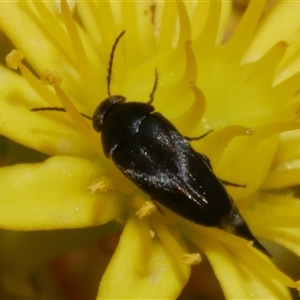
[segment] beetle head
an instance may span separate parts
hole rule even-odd
[[[106,115],[111,111],[114,105],[118,103],[122,103],[126,101],[126,97],[119,95],[114,95],[109,97],[102,101],[96,109],[93,115],[92,119],[93,127],[96,132],[100,132],[102,130],[102,126]]]

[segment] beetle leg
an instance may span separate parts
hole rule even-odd
[[[245,184],[238,184],[234,183],[218,178],[222,184],[234,187],[245,188],[246,188],[247,185]]]
[[[203,161],[207,166],[212,173],[213,171],[212,166],[209,158],[205,155],[198,152],[197,153]]]
[[[220,182],[224,185],[232,186],[234,187],[245,188],[246,186],[246,184],[240,184],[234,183],[224,180],[220,178],[218,178]],[[210,161],[208,157],[202,154],[197,152],[197,153],[205,163],[207,165],[211,172],[213,172],[212,167]],[[210,132],[206,133],[207,134]]]
[[[114,58],[115,51],[118,43],[121,38],[124,34],[125,32],[125,30],[123,30],[116,39],[112,47],[108,64],[108,68],[107,69],[108,73],[106,78],[107,80],[107,93],[110,98],[111,95],[110,86],[112,74],[112,70]]]
[[[209,130],[209,131],[197,137],[190,137],[182,136],[189,141],[199,140],[205,137],[210,133],[214,131],[213,130]]]
[[[151,104],[154,100],[154,95],[157,87],[158,81],[158,75],[157,68],[155,68],[155,79],[153,87],[151,93],[149,94],[149,98],[150,98],[148,102],[147,103],[147,104]]]
[[[65,108],[57,107],[41,107],[37,108],[34,108],[29,110],[34,112],[37,111],[51,111],[66,112]],[[85,114],[81,113],[82,116],[90,120],[92,120],[92,117],[89,116]]]
[[[151,199],[153,202],[153,204],[154,202],[157,209],[161,214],[165,216],[165,215],[163,211],[160,207],[156,200],[152,198]]]

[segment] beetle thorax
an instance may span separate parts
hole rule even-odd
[[[104,121],[104,119],[107,115],[117,103],[122,103],[126,101],[125,97],[121,95],[114,95],[109,97],[102,101],[96,109],[93,116],[92,120],[93,124],[93,127],[95,131],[99,132],[102,130],[102,126]]]

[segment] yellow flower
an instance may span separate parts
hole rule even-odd
[[[0,237],[3,247],[0,260],[6,262],[0,273],[0,283],[8,291],[24,297],[36,293],[30,285],[23,285],[22,278],[27,278],[37,266],[75,246],[84,245],[96,239],[121,230],[114,220],[125,224],[118,245],[101,281],[97,297],[101,299],[134,298],[176,299],[190,277],[190,265],[201,262],[200,252],[208,258],[220,283],[226,298],[255,299],[289,298],[287,287],[298,288],[299,284],[276,268],[270,259],[249,244],[246,240],[220,230],[191,224],[162,207],[158,211],[144,194],[132,185],[103,154],[99,137],[81,114],[92,115],[99,103],[107,97],[107,63],[114,40],[125,28],[126,34],[119,43],[114,58],[111,87],[112,94],[125,95],[128,101],[147,102],[154,82],[154,70],[158,67],[159,81],[153,105],[176,125],[183,136],[197,136],[211,129],[215,132],[192,144],[196,150],[208,156],[218,177],[234,183],[246,184],[245,188],[227,187],[229,192],[255,236],[276,242],[300,256],[299,219],[299,200],[295,186],[299,184],[299,108],[299,68],[297,36],[300,24],[295,3],[281,2],[265,14],[263,21],[259,21],[264,9],[265,1],[252,1],[232,36],[228,36],[226,29],[231,18],[231,1],[122,1],[118,2],[79,1],[69,10],[66,0],[62,0],[61,5],[46,1],[0,2],[0,26],[4,33],[2,40],[9,46],[9,40],[17,50],[10,53],[6,60],[10,68],[19,69],[19,73],[0,65],[1,87],[0,133],[9,139],[30,149],[22,161],[4,156],[6,165],[0,169],[0,226],[4,229],[24,231],[75,229],[65,234],[50,232],[48,243],[39,252],[37,240],[21,232],[3,231]],[[64,106],[68,114],[50,111],[30,112],[32,108]],[[277,20],[294,19],[294,22],[281,22],[281,32],[274,30]],[[66,247],[67,234],[72,236]]]

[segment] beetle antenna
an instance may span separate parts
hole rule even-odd
[[[150,100],[147,103],[147,104],[151,104],[154,100],[154,95],[157,88],[158,80],[158,75],[157,68],[155,68],[155,79],[153,87],[151,93],[149,95]]]
[[[41,107],[39,108],[34,108],[29,111],[31,111],[35,112],[36,111],[54,111],[65,112],[67,111],[63,108],[57,107]],[[82,113],[81,114],[82,116],[90,120],[92,120],[92,117],[89,116]]]
[[[126,30],[123,30],[116,39],[112,47],[112,49],[110,55],[108,66],[108,70],[107,68],[108,73],[106,79],[107,77],[107,92],[109,97],[111,96],[110,87],[111,80],[112,70],[114,55],[116,48],[117,45],[119,41],[124,34]]]
[[[107,79],[107,92],[109,97],[111,96],[110,87],[112,72],[113,63],[114,55],[117,45],[122,36],[124,35],[125,31],[126,30],[123,30],[116,39],[112,47],[109,60],[108,67],[107,72],[108,70]],[[35,112],[36,111],[54,111],[65,112],[67,111],[63,108],[57,107],[41,107],[39,108],[34,108],[29,111],[31,111]],[[81,114],[82,116],[90,120],[94,119],[93,118],[89,116],[82,113]],[[151,94],[155,93],[154,92],[153,90]]]

